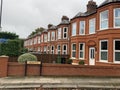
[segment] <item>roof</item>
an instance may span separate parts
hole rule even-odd
[[[68,21],[70,20],[62,20],[59,25],[61,25],[62,24],[63,25],[71,23]]]
[[[51,30],[56,29],[57,29],[57,26],[52,25],[49,29],[49,30],[53,29]]]
[[[112,2],[120,2],[120,0],[106,0],[101,4],[100,3],[99,7],[103,6]]]

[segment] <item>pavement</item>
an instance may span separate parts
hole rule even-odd
[[[19,88],[25,88],[22,90],[32,90],[29,88],[40,88],[38,87],[47,88],[76,88],[74,89],[81,88],[99,88],[101,90],[102,90],[101,88],[104,88],[106,90],[106,89],[111,90],[120,90],[120,78],[114,77],[115,78],[107,77],[41,77],[35,76],[37,77],[33,76],[35,77],[10,77],[0,78],[0,90],[6,90],[10,89],[13,90],[17,90]],[[96,90],[98,90],[98,89],[94,89]],[[93,90],[93,89],[89,89],[92,90]],[[84,89],[86,90],[88,89]]]

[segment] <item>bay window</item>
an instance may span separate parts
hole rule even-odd
[[[84,43],[80,43],[79,46],[79,57],[80,59],[84,59],[84,54],[85,50],[84,52],[85,44]]]
[[[96,23],[95,25],[96,21],[95,23],[95,18],[91,19],[89,21],[89,34],[91,34],[95,33],[95,29]]]
[[[72,58],[76,58],[76,44],[72,44],[72,51],[71,49],[72,53]]]
[[[72,36],[76,36],[76,27],[77,29],[76,25],[78,24],[74,23],[72,25]]]
[[[67,45],[63,45],[63,52],[62,50],[63,53],[61,54],[67,54]]]
[[[69,28],[65,27],[63,29],[63,39],[66,39],[67,37],[68,29]]]
[[[79,34],[81,35],[85,35],[85,21],[80,21],[80,27]]]
[[[114,8],[114,27],[120,27],[120,8],[116,8],[115,10]]]
[[[61,39],[61,28],[58,28],[58,33],[57,36],[58,34],[58,39]]]

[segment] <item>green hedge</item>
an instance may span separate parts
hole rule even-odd
[[[20,40],[9,40],[5,43],[1,43],[0,46],[0,55],[14,56],[19,56],[21,51],[21,44]]]
[[[0,32],[0,38],[9,39],[18,39],[19,37],[19,36],[15,34],[17,33],[6,32]]]

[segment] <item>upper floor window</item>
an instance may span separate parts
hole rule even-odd
[[[80,59],[84,59],[84,55],[85,49],[84,51],[85,45],[84,43],[80,43],[79,46],[79,57]]]
[[[44,42],[47,42],[47,34],[44,34]]]
[[[95,23],[95,18],[91,19],[89,21],[89,34],[91,34],[95,33],[95,28],[96,24],[95,26],[96,21]]]
[[[108,29],[108,10],[101,12],[100,15],[100,29]]]
[[[120,40],[115,40],[114,43],[114,60],[115,62],[119,62],[120,64]]]
[[[100,43],[100,59],[101,61],[105,61],[105,63],[108,59],[108,41],[106,40],[101,40]]]
[[[51,36],[51,41],[54,41],[55,39],[55,32],[53,30]]]
[[[72,58],[76,58],[76,44],[72,44]]]
[[[67,54],[67,45],[63,45],[63,49],[62,54]]]
[[[48,38],[47,38],[49,42],[50,40],[50,32],[48,32]]]
[[[41,35],[41,42],[43,42],[43,35]]]
[[[72,26],[72,36],[76,36],[76,23],[73,23]]]
[[[41,40],[40,42],[40,37],[38,37],[38,44],[40,44]]]
[[[80,27],[79,34],[81,35],[85,35],[85,21],[80,21]]]
[[[63,39],[66,39],[67,37],[68,29],[69,28],[65,27],[63,29]]]
[[[61,39],[61,28],[59,28],[58,31],[58,39]]]
[[[114,8],[114,27],[120,27],[120,8],[116,8],[115,10]]]

